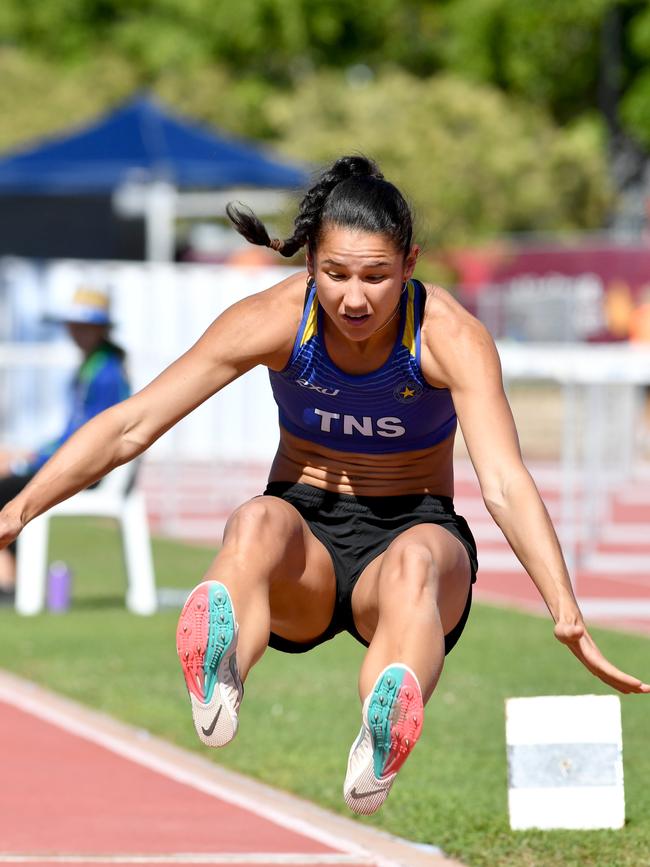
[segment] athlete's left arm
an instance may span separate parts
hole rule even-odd
[[[604,657],[587,631],[572,589],[567,569],[553,525],[534,482],[523,462],[514,421],[503,387],[500,362],[493,340],[485,327],[450,300],[439,305],[440,319],[432,325],[430,316],[423,333],[423,373],[450,389],[467,448],[478,477],[483,498],[490,513],[541,594],[555,622],[554,633],[594,675],[621,692],[648,693],[650,686],[616,668]]]

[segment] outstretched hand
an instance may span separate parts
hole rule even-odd
[[[555,636],[561,643],[565,644],[584,666],[593,674],[605,683],[624,694],[635,693],[650,693],[650,685],[618,669],[605,658],[588,632],[583,623],[560,623],[555,626],[554,632]]]

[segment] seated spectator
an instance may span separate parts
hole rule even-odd
[[[69,335],[82,352],[83,359],[71,382],[66,423],[63,430],[54,440],[44,443],[34,452],[8,462],[0,471],[0,508],[16,496],[61,444],[88,420],[105,409],[129,396],[130,388],[125,369],[125,352],[109,339],[111,324],[108,294],[96,287],[82,286],[75,293],[69,307],[58,319],[64,322]],[[12,602],[14,597],[15,577],[15,546],[0,551],[0,602]]]

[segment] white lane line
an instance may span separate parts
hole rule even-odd
[[[650,525],[647,523],[638,523],[626,522],[624,523],[607,523],[603,525],[600,531],[600,541],[605,542],[625,544],[650,544]]]
[[[298,865],[304,867],[311,865],[343,865],[347,864],[372,866],[377,864],[376,860],[348,855],[285,853],[183,853],[155,855],[88,855],[66,854],[51,855],[21,854],[13,855],[6,853],[0,855],[0,863],[21,864],[39,863],[48,864],[198,864],[225,865]]]
[[[597,545],[608,544],[635,545],[642,545],[650,548],[650,524],[599,524],[596,540]],[[509,550],[505,537],[499,527],[493,521],[473,520],[471,526],[472,532],[479,546],[479,554],[481,544],[498,543],[502,549]],[[591,541],[591,537],[586,528],[576,521],[570,527],[573,537],[581,541]],[[566,525],[557,524],[559,529],[567,529]]]
[[[620,599],[586,598],[580,597],[578,602],[585,617],[601,618],[644,619],[650,618],[650,599]]]
[[[176,781],[194,788],[204,793],[242,808],[293,832],[304,835],[337,851],[363,859],[371,856],[368,850],[348,840],[343,839],[320,828],[306,820],[288,815],[262,804],[247,796],[233,791],[190,770],[152,753],[115,735],[100,730],[58,708],[41,704],[36,698],[17,691],[4,683],[0,682],[0,700],[5,702],[111,751],[120,756]],[[377,863],[384,867],[400,867],[396,862],[383,858],[376,858]]]
[[[584,559],[582,567],[585,571],[602,573],[611,572],[624,574],[627,576],[631,574],[650,574],[650,555],[646,554],[620,553],[596,553]]]
[[[502,549],[504,550],[479,552],[479,574],[487,572],[504,573],[524,573],[523,567],[514,554],[510,549]]]

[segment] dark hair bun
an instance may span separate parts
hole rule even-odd
[[[370,177],[379,180],[383,180],[384,176],[374,161],[363,155],[352,155],[348,156],[344,156],[336,160],[329,170],[321,175],[320,181],[323,182],[330,180],[337,183],[352,177]]]

